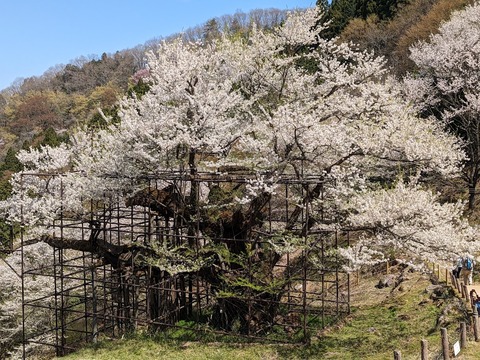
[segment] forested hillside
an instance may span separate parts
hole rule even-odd
[[[0,91],[0,107],[1,141],[0,158],[4,158],[8,149],[18,150],[26,143],[38,143],[43,136],[42,131],[51,128],[61,134],[75,124],[81,124],[98,121],[98,107],[108,112],[112,110],[117,100],[136,85],[143,74],[136,72],[145,68],[145,52],[156,47],[157,42],[165,40],[169,41],[179,36],[189,41],[207,41],[219,36],[223,33],[229,36],[246,36],[253,22],[262,27],[268,28],[280,24],[284,19],[287,12],[274,9],[263,10],[259,9],[246,14],[241,12],[212,19],[206,23],[187,29],[183,34],[174,34],[164,39],[150,39],[143,44],[131,49],[119,49],[118,53],[77,58],[67,65],[55,65],[41,76],[19,79],[9,87]],[[387,0],[383,1],[361,0],[334,0],[330,5],[324,0],[318,0],[316,6],[326,8],[325,18],[332,23],[323,35],[327,37],[339,36],[340,41],[350,41],[356,44],[359,49],[372,50],[378,55],[385,56],[393,71],[401,76],[415,68],[409,57],[408,48],[417,41],[424,39],[436,31],[441,21],[448,19],[451,11],[462,8],[473,0]]]
[[[415,66],[409,58],[409,47],[419,41],[428,39],[431,34],[437,32],[441,23],[449,18],[452,11],[462,9],[468,4],[473,4],[473,0],[407,0],[385,1],[364,1],[333,1],[342,10],[337,10],[343,15],[336,15],[332,7],[333,24],[339,22],[334,16],[339,16],[341,20],[349,8],[345,4],[361,3],[360,9],[368,9],[361,12],[357,11],[347,16],[350,20],[342,25],[340,33],[340,41],[350,41],[358,45],[361,49],[374,50],[377,55],[385,56],[393,72],[402,77],[408,72],[415,71]],[[381,8],[368,4],[387,4],[390,6]]]
[[[287,12],[274,9],[258,9],[247,14],[241,12],[212,19],[206,23],[187,29],[183,34],[174,34],[164,39],[151,39],[132,49],[119,49],[118,53],[78,58],[65,66],[52,64],[52,68],[41,76],[19,79],[9,87],[0,91],[0,134],[1,138],[0,159],[4,159],[9,149],[11,154],[28,145],[41,143],[45,136],[41,133],[49,128],[50,135],[54,131],[66,138],[64,134],[71,126],[101,121],[98,107],[108,114],[113,111],[117,100],[129,91],[133,91],[141,79],[145,63],[145,52],[156,47],[159,41],[170,41],[179,36],[189,41],[208,41],[223,34],[230,36],[246,36],[253,23],[261,27],[270,28],[281,23]],[[325,33],[325,37],[339,36],[340,41],[353,41],[359,49],[372,50],[379,55],[385,56],[394,72],[401,76],[414,68],[408,57],[408,47],[417,41],[428,37],[430,33],[435,32],[442,20],[448,19],[450,12],[472,2],[471,0],[387,0],[383,1],[361,0],[335,0],[329,5],[325,0],[318,0],[317,6],[326,9],[326,19],[332,23]]]

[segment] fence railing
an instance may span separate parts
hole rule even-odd
[[[480,342],[480,326],[479,315],[475,304],[469,293],[467,285],[454,276],[451,270],[447,269],[443,269],[446,271],[441,271],[441,267],[435,264],[432,264],[432,273],[437,276],[438,280],[441,281],[445,280],[446,284],[450,284],[467,303],[469,308],[471,306],[470,321],[468,325],[465,321],[460,322],[459,327],[460,331],[458,340],[454,342],[450,341],[453,337],[448,335],[448,331],[445,327],[440,329],[441,341],[441,352],[431,357],[430,357],[428,340],[423,339],[421,341],[421,360],[437,359],[450,360],[452,354],[455,358],[461,351],[461,350],[466,348],[467,344],[468,335],[473,335],[475,342]],[[393,356],[394,360],[401,360],[402,358],[401,351],[395,349]],[[456,335],[454,339],[458,339]],[[442,279],[442,274],[445,277]]]

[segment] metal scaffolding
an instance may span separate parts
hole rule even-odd
[[[103,199],[84,199],[89,216],[73,217],[68,211],[61,211],[50,227],[52,264],[26,268],[21,266],[24,352],[27,344],[41,344],[54,347],[58,356],[65,355],[83,343],[95,342],[101,336],[115,337],[139,329],[161,331],[184,327],[188,330],[282,342],[308,341],[309,337],[349,313],[349,275],[344,272],[334,249],[350,245],[349,232],[320,230],[316,223],[332,222],[325,207],[324,194],[327,186],[321,177],[285,178],[275,179],[275,191],[256,203],[252,202],[242,208],[230,200],[245,192],[245,187],[255,176],[247,174],[186,174],[167,173],[142,179],[142,188],[128,195],[108,193]],[[25,296],[29,280],[44,278],[53,286],[39,297]],[[30,329],[26,320],[44,313],[51,317],[42,328]],[[21,258],[29,240],[24,239],[24,227],[21,223]],[[294,239],[295,246],[288,250],[285,246],[287,235]],[[241,217],[241,227],[231,219]],[[280,252],[275,246],[284,246]],[[315,202],[315,215],[311,213]]]

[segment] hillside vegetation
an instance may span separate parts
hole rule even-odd
[[[44,143],[45,131],[54,131],[62,136],[72,127],[81,124],[97,124],[102,121],[99,107],[108,115],[114,114],[117,100],[129,92],[144,92],[148,87],[140,82],[144,76],[145,52],[154,49],[159,41],[170,41],[180,35],[189,41],[208,40],[217,37],[223,32],[232,36],[246,36],[253,23],[266,28],[274,27],[283,21],[287,12],[274,9],[259,9],[246,14],[241,12],[212,19],[205,23],[188,29],[183,34],[173,34],[166,38],[151,39],[136,48],[120,50],[114,54],[102,54],[98,56],[80,57],[65,65],[54,65],[41,76],[19,79],[9,87],[0,91],[0,129],[1,133],[0,160],[4,160],[9,150],[14,153],[23,147]],[[339,36],[340,41],[353,41],[359,49],[372,50],[378,55],[385,56],[391,69],[401,76],[414,69],[409,57],[408,48],[417,41],[427,39],[430,34],[435,32],[441,22],[447,19],[452,11],[460,9],[474,0],[391,0],[382,2],[371,2],[367,0],[334,0],[330,7],[321,0],[317,5],[326,7],[326,17],[331,23],[327,36]]]
[[[224,32],[232,36],[246,36],[253,23],[266,28],[274,27],[283,21],[287,12],[274,9],[259,9],[246,14],[241,12],[212,19],[205,23],[188,29],[183,34],[173,34],[166,38],[151,39],[134,48],[121,50],[113,54],[77,58],[67,65],[55,65],[41,76],[19,79],[9,87],[0,91],[0,126],[1,134],[0,159],[4,159],[9,149],[15,152],[24,147],[41,143],[47,129],[63,134],[76,124],[95,124],[102,120],[98,112],[99,107],[108,115],[114,112],[117,100],[128,92],[145,90],[145,84],[140,84],[145,63],[145,52],[154,49],[159,41],[170,41],[180,35],[189,41],[214,39]],[[324,1],[318,1],[318,6],[327,8],[326,16],[332,23],[326,36],[340,36],[340,41],[353,41],[360,49],[374,50],[376,54],[385,56],[392,69],[401,76],[414,68],[408,57],[408,47],[417,41],[425,39],[436,29],[442,20],[448,19],[450,12],[463,7],[473,0],[394,0],[375,2],[364,0],[334,0],[330,7]]]

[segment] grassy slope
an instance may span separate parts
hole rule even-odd
[[[428,277],[413,273],[408,273],[404,282],[394,290],[390,288],[378,289],[374,286],[378,281],[378,277],[364,277],[352,289],[352,313],[342,324],[314,336],[310,345],[294,345],[237,344],[217,342],[208,343],[143,336],[113,341],[105,341],[93,346],[61,359],[75,360],[168,359],[231,359],[357,359],[393,359],[393,350],[400,349],[404,360],[420,358],[420,339],[428,339],[431,358],[440,348],[440,327],[447,327],[451,343],[457,341],[459,322],[464,320],[465,304],[454,295],[452,291],[435,296],[425,290],[431,283]],[[474,359],[480,357],[480,345],[470,340],[467,349],[462,351],[460,359]]]

